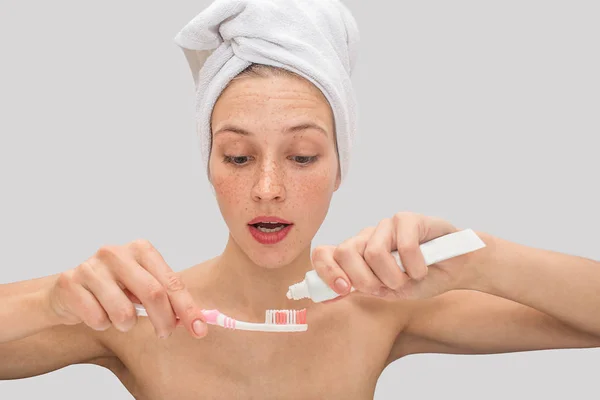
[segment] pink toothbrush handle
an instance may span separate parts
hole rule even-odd
[[[215,309],[210,310],[202,310],[204,316],[208,324],[219,325],[218,320],[219,316],[223,316],[224,319],[223,324],[225,328],[235,329],[236,320],[223,314],[219,311]]]

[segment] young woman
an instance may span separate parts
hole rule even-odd
[[[544,349],[600,347],[599,293],[600,269],[595,261],[522,246],[479,231],[487,247],[426,268],[418,244],[459,229],[446,220],[402,211],[336,246],[311,247],[312,239],[324,220],[332,198],[342,179],[333,109],[321,90],[308,80],[287,70],[254,64],[235,77],[220,94],[211,113],[211,143],[208,174],[230,235],[222,255],[175,273],[148,240],[136,240],[121,246],[105,246],[76,268],[54,276],[0,286],[0,300],[5,305],[0,312],[0,379],[13,379],[37,375],[77,363],[93,363],[110,369],[137,399],[317,399],[371,399],[379,376],[388,363],[413,353],[481,354]],[[266,309],[307,309],[309,330],[301,333],[269,333],[234,331],[207,325],[200,310],[215,308],[239,320],[261,322]],[[289,285],[299,281],[313,267],[341,297],[328,303],[288,300],[285,295]],[[389,253],[397,248],[407,272],[403,274]],[[149,317],[136,317],[133,302],[143,303]]]

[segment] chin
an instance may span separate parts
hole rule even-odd
[[[286,249],[262,249],[262,250],[251,244],[250,246],[242,246],[242,250],[250,260],[253,263],[260,268],[269,269],[279,269],[291,263],[294,257]]]
[[[243,250],[253,263],[262,268],[269,269],[278,269],[286,266],[294,262],[302,252],[297,243],[289,238],[279,243],[272,245],[264,245],[250,238],[250,241],[246,242]]]

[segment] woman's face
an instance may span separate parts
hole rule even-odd
[[[333,193],[339,187],[338,162],[335,147],[333,114],[326,99],[316,87],[306,80],[288,76],[247,77],[234,81],[222,94],[215,105],[211,120],[213,138],[209,165],[210,177],[221,212],[234,240],[255,264],[268,268],[276,268],[290,263],[308,246],[326,216]]]

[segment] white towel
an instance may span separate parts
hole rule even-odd
[[[208,167],[211,142],[210,117],[216,100],[230,80],[252,63],[258,63],[285,68],[309,80],[321,90],[331,105],[334,118],[342,180],[346,177],[351,146],[357,127],[357,108],[351,77],[352,71],[356,61],[359,33],[355,19],[343,3],[337,0],[216,0],[189,22],[175,37],[175,41],[183,50],[193,74],[197,94],[196,100],[197,126],[202,156]]]

